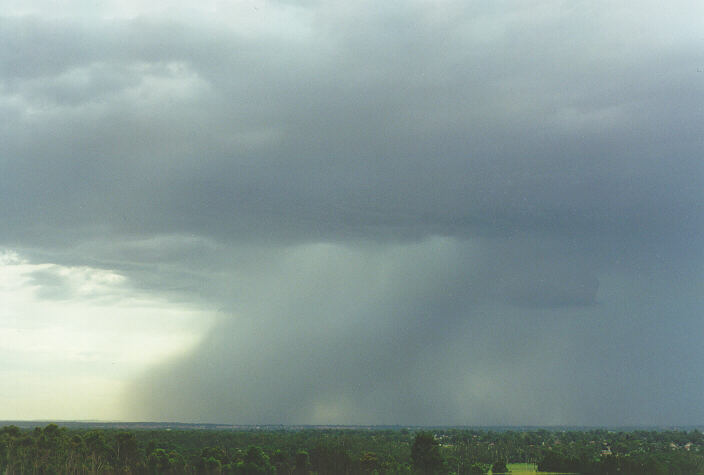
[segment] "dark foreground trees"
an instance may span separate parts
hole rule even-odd
[[[510,471],[509,470],[505,462],[506,461],[496,461],[492,466],[491,471],[492,469],[492,474],[500,474],[507,473]]]
[[[442,454],[441,456],[439,445],[431,432],[419,432],[416,436],[411,451],[411,456],[412,466],[415,472],[425,475],[434,475],[446,472]]]
[[[157,430],[69,429],[50,424],[43,428],[26,429],[10,426],[0,428],[0,474],[110,474],[125,473],[151,475],[162,474],[195,474],[358,475],[432,474],[485,475],[493,465],[494,473],[504,470],[503,461],[537,463],[541,470],[578,473],[583,475],[602,474],[704,474],[704,436],[698,431],[634,431],[630,432],[537,430],[520,432],[459,429],[437,429],[433,431],[354,429],[252,430]]]

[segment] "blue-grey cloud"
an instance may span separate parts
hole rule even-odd
[[[704,93],[702,39],[692,2],[614,6],[601,1],[548,8],[538,2],[495,5],[448,1],[435,5],[413,2],[404,5],[262,2],[259,9],[187,14],[176,8],[167,15],[9,15],[0,20],[0,92],[0,244],[50,262],[101,267],[126,274],[136,286],[221,311],[226,316],[198,350],[137,380],[125,406],[144,418],[226,419],[234,421],[453,422],[453,414],[463,422],[588,422],[611,406],[603,422],[683,421],[702,414],[702,404],[692,403],[698,372],[666,371],[664,364],[688,358],[696,369],[704,354],[679,350],[700,327],[701,300],[694,289],[702,285],[704,170],[701,154]],[[538,396],[527,402],[508,393],[513,380]],[[46,292],[64,292],[51,274],[36,274]],[[660,402],[669,408],[660,419],[651,412]],[[452,362],[472,361],[460,372]],[[673,396],[667,385],[687,389]]]

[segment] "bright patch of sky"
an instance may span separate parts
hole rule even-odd
[[[23,418],[84,419],[117,419],[124,417],[120,403],[126,381],[152,365],[188,351],[196,345],[212,321],[212,316],[205,311],[171,302],[159,296],[135,290],[125,276],[109,270],[82,266],[74,267],[28,261],[15,252],[0,252],[0,382],[0,419],[12,419],[21,414]]]

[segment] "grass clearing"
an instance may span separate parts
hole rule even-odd
[[[529,463],[510,463],[506,465],[509,470],[511,475],[570,475],[556,472],[541,472],[537,471],[537,464]]]
[[[527,463],[508,463],[507,466],[512,474],[523,475],[529,475],[538,473],[537,470],[537,464]]]

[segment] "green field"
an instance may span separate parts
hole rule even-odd
[[[529,475],[539,473],[537,470],[537,464],[525,463],[508,463],[507,466],[512,474],[525,475]]]
[[[506,465],[509,468],[511,475],[559,475],[555,472],[541,472],[537,471],[537,464],[525,463],[510,463]]]

